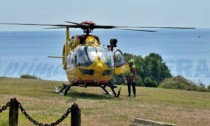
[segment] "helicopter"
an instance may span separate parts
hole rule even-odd
[[[101,43],[100,38],[96,35],[90,34],[95,29],[116,29],[129,30],[149,32],[157,32],[153,30],[145,30],[141,28],[152,28],[152,29],[156,28],[177,29],[195,29],[191,27],[145,27],[139,26],[141,27],[122,26],[102,25],[97,25],[91,21],[84,21],[80,23],[66,21],[64,22],[68,24],[40,24],[18,23],[0,23],[4,25],[25,25],[46,26],[50,26],[49,30],[50,29],[55,28],[65,28],[66,34],[66,40],[63,46],[62,56],[47,56],[50,58],[62,58],[62,64],[63,68],[66,72],[67,77],[70,84],[63,84],[63,88],[59,90],[56,86],[54,92],[64,95],[66,95],[72,86],[89,87],[91,86],[96,87],[100,87],[104,90],[107,95],[114,95],[115,97],[119,97],[121,89],[121,87],[116,94],[114,89],[118,87],[112,81],[113,74],[123,74],[131,70],[121,50],[118,49],[114,50],[117,46],[117,39],[110,39],[110,45],[105,46]],[[84,34],[74,36],[70,37],[70,28],[79,28],[83,30]],[[112,92],[107,91],[106,86],[110,88]]]

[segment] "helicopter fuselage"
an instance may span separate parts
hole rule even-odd
[[[113,70],[114,72],[114,67],[112,53],[106,48],[102,46],[93,46],[83,45],[79,45],[74,49],[72,50],[66,58],[67,64],[67,68],[66,72],[69,82],[74,83],[82,84],[86,85],[86,84],[90,85],[93,84],[93,85],[97,84],[102,85],[106,83],[112,78]]]
[[[118,60],[113,58],[113,53],[106,47],[101,45],[100,41],[98,37],[93,35],[80,35],[72,37],[68,43],[68,48],[69,52],[67,56],[65,56],[65,47],[64,45],[63,57],[64,55],[63,62],[64,68],[66,71],[67,77],[70,83],[75,84],[87,86],[90,86],[103,85],[109,82],[112,77],[114,72],[115,72],[116,64],[118,64],[117,67],[121,66],[125,64],[125,61],[123,55],[119,56],[119,54],[117,54]],[[129,70],[128,66],[126,67],[120,68],[121,71],[127,71]]]

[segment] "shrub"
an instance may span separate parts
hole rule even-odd
[[[21,74],[20,78],[31,79],[41,79],[36,76],[27,74],[26,74],[22,75]]]
[[[160,88],[175,89],[185,90],[192,91],[209,91],[208,89],[195,85],[197,84],[193,82],[188,80],[181,76],[175,76],[177,77],[173,77],[165,79],[159,86]]]

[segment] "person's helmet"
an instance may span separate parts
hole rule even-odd
[[[134,63],[134,61],[135,60],[131,59],[127,62],[130,63]]]

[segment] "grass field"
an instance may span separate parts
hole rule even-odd
[[[54,86],[61,86],[62,82],[27,79],[4,78],[0,78],[0,108],[6,104],[10,99],[15,97],[24,107],[29,115],[30,115],[39,122],[46,123],[50,123],[55,121],[63,115],[66,111],[75,101],[81,109],[82,119],[82,126],[128,126],[132,119],[137,117],[152,120],[176,124],[176,126],[205,126],[210,125],[210,93],[187,91],[153,88],[137,87],[137,98],[127,97],[127,87],[122,85],[121,96],[118,98],[108,96],[103,93],[102,89],[91,87],[86,88],[76,87],[72,87],[67,96],[58,95],[52,92]],[[33,126],[33,124],[26,119],[23,114],[19,111],[19,126]],[[8,109],[0,114],[0,126],[7,126],[8,120]],[[65,126],[70,125],[70,117],[68,117],[58,126]]]

